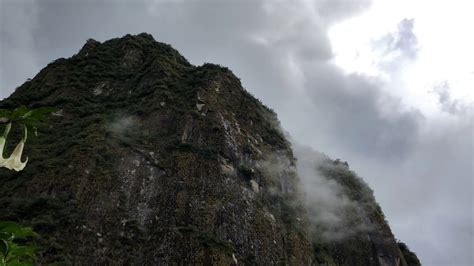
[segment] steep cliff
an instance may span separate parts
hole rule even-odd
[[[42,237],[38,241],[41,248],[41,263],[59,262],[81,264],[138,264],[155,265],[168,264],[259,265],[278,264],[301,265],[319,264],[362,265],[405,265],[406,261],[368,187],[347,168],[330,166],[339,164],[334,162],[315,165],[316,169],[342,186],[353,202],[360,202],[356,216],[346,224],[358,222],[367,225],[365,229],[338,240],[324,238],[311,217],[311,208],[306,202],[296,167],[296,160],[290,144],[279,130],[279,123],[274,112],[266,107],[242,88],[239,80],[226,68],[210,64],[195,67],[168,45],[157,42],[147,33],[110,40],[102,43],[90,39],[74,57],[53,61],[32,79],[16,89],[11,96],[0,103],[0,108],[54,106],[59,109],[50,119],[49,127],[40,129],[38,137],[30,139],[24,150],[31,160],[23,172],[15,173],[0,168],[0,219],[17,221],[34,227]]]

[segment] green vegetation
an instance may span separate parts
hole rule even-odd
[[[22,227],[16,223],[11,221],[0,221],[0,266],[15,265],[32,265],[36,258],[35,252],[36,248],[34,244],[25,243],[26,239],[32,237],[36,237],[37,235],[32,229],[31,227]]]
[[[53,107],[43,107],[32,109],[31,110],[24,106],[19,107],[12,110],[4,109],[0,109],[0,123],[6,124],[10,124],[24,126],[28,131],[33,132],[37,135],[37,130],[39,126],[44,126],[50,113],[57,111],[57,109]]]

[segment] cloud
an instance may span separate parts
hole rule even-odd
[[[398,30],[397,35],[393,43],[392,49],[401,51],[406,56],[410,58],[414,58],[418,50],[417,47],[418,43],[417,38],[413,31],[415,19],[408,19],[404,18],[398,25]]]
[[[301,186],[300,190],[304,193],[304,201],[307,207],[309,219],[310,219],[312,232],[314,239],[322,239],[333,243],[338,241],[342,241],[358,233],[373,230],[369,224],[365,223],[368,219],[360,202],[356,202],[350,199],[345,190],[336,180],[326,176],[321,170],[322,168],[331,169],[339,168],[338,171],[348,171],[345,165],[335,165],[329,157],[310,148],[293,142],[293,150],[297,159],[296,164],[298,175],[301,181]],[[372,194],[367,197],[371,198]]]
[[[418,44],[418,40],[414,32],[415,19],[407,19],[405,18],[399,22],[396,30],[385,35],[372,43],[372,48],[377,59],[379,68],[389,73],[393,73],[403,66],[409,61],[415,60],[419,51]]]
[[[107,130],[116,134],[122,137],[127,135],[128,132],[132,130],[137,130],[135,129],[139,124],[137,117],[131,116],[121,115],[123,116],[118,116],[111,122],[106,126]]]
[[[32,78],[34,74],[38,71],[41,66],[36,63],[37,55],[35,52],[35,41],[32,34],[36,29],[38,16],[36,3],[33,0],[17,1],[1,1],[0,4],[0,99],[6,97],[18,86],[28,78]]]
[[[244,162],[245,168],[252,169],[251,173],[256,170],[266,178],[270,178],[272,182],[266,182],[266,189],[277,198],[285,198],[289,206],[297,209],[304,204],[309,224],[310,239],[315,239],[332,243],[344,241],[358,233],[366,233],[374,229],[366,213],[374,205],[373,193],[362,180],[352,174],[346,163],[336,163],[324,154],[316,151],[310,147],[299,144],[292,140],[293,155],[297,157],[295,161],[290,160],[286,151],[276,151],[270,154],[266,154],[264,159],[254,163]],[[349,174],[352,182],[361,182],[361,190],[353,191],[353,187],[344,186],[341,180],[329,174],[335,172]],[[349,193],[357,193],[357,200],[352,199]],[[294,182],[291,176],[298,176],[299,182]],[[299,222],[302,217],[291,217]],[[292,139],[288,134],[287,138]],[[277,124],[276,129],[280,129]]]
[[[313,1],[314,9],[330,24],[339,22],[342,20],[347,19],[369,8],[371,4],[371,0],[322,0],[318,1]]]
[[[131,33],[149,32],[159,41],[170,43],[194,64],[212,62],[228,66],[239,77],[246,88],[277,112],[284,128],[298,141],[330,155],[349,161],[351,167],[371,185],[397,237],[405,242],[428,264],[472,264],[472,207],[473,116],[470,112],[460,112],[460,105],[450,103],[449,93],[439,92],[440,104],[444,104],[448,111],[457,112],[456,117],[425,118],[418,110],[406,108],[383,81],[362,75],[346,74],[332,63],[333,53],[327,32],[329,27],[362,12],[371,4],[367,1],[325,0],[309,1],[229,1],[206,0],[198,1],[60,1],[56,0],[8,2],[2,0],[0,18],[1,36],[0,96],[7,96],[17,86],[48,63],[59,57],[67,57],[77,52],[89,37],[101,41]],[[376,43],[385,72],[395,71],[409,61],[417,58],[417,39],[414,33],[415,20],[401,20],[398,28]]]
[[[379,80],[355,74],[348,75],[344,74],[338,69],[327,64],[319,64],[310,68],[311,72],[307,75],[306,86],[309,90],[308,95],[314,103],[314,117],[316,121],[324,121],[326,129],[322,133],[329,138],[323,141],[331,141],[327,144],[321,144],[325,149],[329,149],[328,144],[341,149],[348,149],[365,157],[372,158],[383,157],[387,159],[403,160],[412,149],[420,122],[424,118],[417,110],[405,110],[397,99],[385,94],[380,88],[383,84]]]
[[[452,99],[450,91],[451,89],[450,85],[448,81],[443,81],[445,82],[441,82],[434,86],[432,92],[438,96],[438,102],[441,108],[441,111],[448,113],[452,115],[464,115],[468,113],[473,111],[474,103],[467,104],[458,99]]]
[[[417,247],[417,253],[424,255],[426,264],[455,265],[470,265],[473,260],[472,252],[473,244],[473,200],[472,192],[474,185],[473,181],[474,171],[472,161],[474,156],[473,116],[457,117],[441,122],[429,122],[424,128],[414,147],[414,151],[404,163],[398,166],[384,167],[388,179],[397,179],[399,183],[390,183],[393,193],[403,194],[398,203],[393,202],[389,203],[384,199],[386,213],[391,216],[390,222],[394,227],[418,231],[422,237],[412,237],[412,245]],[[396,236],[401,239],[410,238],[408,230],[401,230]],[[442,256],[430,255],[434,252],[440,252],[450,254],[449,256]],[[451,246],[446,243],[456,243]]]

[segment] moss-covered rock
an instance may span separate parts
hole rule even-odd
[[[289,143],[279,130],[276,114],[242,88],[240,81],[226,68],[211,64],[195,67],[168,45],[157,42],[148,34],[126,36],[101,43],[90,39],[78,54],[66,59],[58,59],[39,72],[36,77],[20,86],[10,97],[0,102],[0,108],[54,106],[60,109],[51,118],[49,127],[40,129],[38,138],[31,138],[24,151],[31,160],[23,172],[15,173],[0,169],[0,219],[16,220],[33,227],[41,236],[40,263],[146,265],[176,264],[181,265],[207,264],[222,265],[236,264],[255,265],[271,265],[350,264],[353,258],[367,263],[375,253],[368,253],[359,245],[376,246],[375,241],[354,239],[342,245],[322,242],[312,238],[304,207],[299,197],[298,180],[294,166],[294,157]],[[367,189],[346,173],[328,169],[328,175],[357,190]],[[284,158],[288,163],[273,169],[262,167],[262,162]],[[384,222],[378,205],[369,205],[372,217]]]

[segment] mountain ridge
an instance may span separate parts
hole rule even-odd
[[[321,241],[319,232],[312,232],[311,210],[305,204],[296,167],[298,163],[289,142],[280,131],[276,114],[245,90],[236,76],[227,68],[211,64],[195,67],[169,45],[156,42],[151,35],[143,33],[109,40],[102,43],[90,39],[77,54],[67,59],[58,59],[39,72],[36,77],[20,86],[10,97],[0,102],[0,108],[54,106],[60,109],[52,118],[50,127],[42,129],[39,136],[26,145],[25,150],[31,160],[25,171],[17,174],[1,171],[0,178],[5,184],[0,191],[0,204],[6,211],[0,218],[21,221],[31,225],[44,236],[41,242],[45,246],[41,258],[43,262],[126,264],[250,264],[406,265],[406,261],[374,199],[369,198],[372,223],[381,227],[374,232],[357,232],[358,236],[346,239],[347,243]],[[331,160],[331,164],[311,165],[345,188],[359,187],[351,197],[352,202],[360,202],[366,186],[353,181],[355,175],[338,162]],[[60,237],[66,232],[70,234],[75,245]],[[357,216],[354,221],[366,218]],[[332,164],[338,167],[324,167]]]

